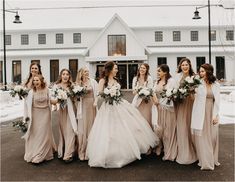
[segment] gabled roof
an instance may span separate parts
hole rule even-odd
[[[147,51],[147,53],[151,54],[151,52],[148,47],[144,45],[142,41],[138,39],[138,38],[135,34],[129,27],[116,12],[113,16],[102,30],[99,34],[95,40],[91,45],[91,46],[88,47],[84,54],[84,55],[87,54],[88,51],[93,47],[94,47],[97,42],[102,36],[105,32],[110,26],[114,21],[116,18],[125,28],[133,37],[141,47]]]

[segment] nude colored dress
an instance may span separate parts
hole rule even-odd
[[[207,92],[206,102],[205,111],[205,118],[202,133],[202,135],[200,136],[195,135],[195,145],[199,161],[198,165],[201,166],[201,170],[209,169],[210,170],[214,170],[214,165],[218,166],[221,164],[218,162],[219,142],[218,124],[213,126],[212,117],[214,102],[214,97],[211,89],[208,89]]]
[[[176,161],[177,162],[180,164],[190,164],[194,163],[197,159],[195,148],[193,145],[193,141],[191,131],[191,119],[193,103],[194,99],[190,96],[189,96],[181,103],[177,103],[176,106],[176,110],[177,134],[177,139],[178,151]],[[181,80],[182,83],[183,79],[183,77]]]
[[[49,105],[49,96],[48,91],[46,88],[45,90],[37,92],[33,92],[32,117],[31,126],[29,136],[25,142],[25,153],[24,158],[27,162],[38,163],[39,163],[45,160],[49,160],[53,159],[53,154],[56,149],[53,136],[52,130],[51,115],[51,111]]]
[[[96,108],[93,106],[94,102],[94,96],[92,87],[88,88],[88,92],[82,99],[82,112],[83,128],[83,132],[81,135],[79,132],[78,137],[78,153],[80,160],[84,160],[85,159],[87,143],[87,139],[89,135],[91,129],[93,125],[94,119],[95,121],[96,112]]]
[[[166,107],[160,104],[158,107],[158,127],[160,128],[156,129],[161,132],[157,132],[155,131],[160,139],[161,143],[157,148],[159,151],[158,147],[161,151],[163,147],[164,154],[163,159],[164,160],[168,160],[173,161],[176,159],[177,153],[177,145],[176,126],[176,118],[175,111],[173,107]],[[160,92],[161,94],[162,90],[164,89],[157,85],[155,89],[155,91],[159,100],[161,99]]]

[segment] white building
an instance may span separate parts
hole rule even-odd
[[[90,69],[92,77],[97,77],[102,69],[103,64],[109,60],[117,61],[119,68],[119,78],[123,89],[130,89],[133,76],[135,75],[139,64],[145,62],[149,64],[151,74],[155,79],[156,75],[156,69],[159,64],[165,63],[169,65],[172,75],[176,71],[178,61],[183,57],[188,57],[191,61],[195,72],[201,64],[208,62],[208,33],[207,8],[200,9],[200,15],[202,19],[193,21],[192,17],[196,7],[190,6],[159,6],[154,7],[110,8],[57,10],[27,11],[20,11],[20,15],[23,22],[21,25],[17,25],[11,24],[12,19],[12,15],[7,15],[7,27],[6,31],[7,57],[7,82],[23,81],[29,73],[29,66],[32,61],[37,61],[41,64],[43,74],[48,82],[52,82],[57,79],[59,72],[62,68],[69,68],[75,78],[77,69],[87,65]],[[223,78],[230,82],[235,80],[234,29],[234,8],[214,7],[211,7],[212,63],[215,69],[215,73],[219,79]],[[3,79],[3,46],[1,43],[0,74],[1,83]]]

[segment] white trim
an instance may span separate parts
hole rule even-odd
[[[88,47],[85,53],[85,56],[91,48],[94,47],[97,42],[108,28],[112,23],[115,19],[118,19],[123,26],[125,27],[128,32],[132,35],[139,45],[141,45],[150,55],[151,53],[151,51],[139,40],[135,34],[129,27],[121,18],[116,12],[114,15],[109,21],[103,29],[99,34],[95,40],[91,45],[91,46]]]
[[[148,59],[147,55],[143,56],[115,56],[99,57],[85,57],[85,61],[88,62],[92,62],[107,61],[120,61],[135,60],[146,60]]]
[[[15,51],[7,51],[7,57],[22,56],[52,56],[56,55],[57,56],[69,56],[76,55],[83,56],[84,52],[87,49],[79,49],[73,50],[75,49],[59,49],[57,50],[31,50]],[[2,56],[3,52],[0,52],[0,56]]]

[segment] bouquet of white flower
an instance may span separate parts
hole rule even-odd
[[[169,105],[171,101],[173,101],[177,100],[179,91],[177,90],[179,89],[172,88],[170,89],[164,89],[160,94],[162,98],[166,98],[167,100],[166,104],[168,104]]]
[[[105,88],[103,92],[99,94],[103,99],[104,97],[105,103],[110,103],[108,104],[113,105],[114,101],[117,105],[118,104],[122,101],[121,95],[122,96],[121,92],[120,91],[120,85],[115,85],[109,88]]]
[[[30,89],[26,89],[28,88],[21,86],[23,85],[16,85],[12,90],[11,88],[10,95],[13,97],[17,96],[15,95],[18,94],[20,100],[21,100],[26,97],[27,97],[29,90]]]
[[[140,87],[136,89],[137,93],[139,98],[143,99],[145,102],[146,103],[148,103],[153,95],[153,90],[150,88],[144,87]]]
[[[74,85],[72,88],[72,94],[71,92],[72,96],[72,97],[76,97],[79,102],[80,100],[80,98],[87,94],[87,92],[86,88],[78,85]]]
[[[194,93],[196,88],[201,84],[201,81],[199,76],[197,75],[193,76],[189,77],[191,76],[186,77],[183,83],[180,87],[181,88],[183,88],[187,90],[187,92],[192,93]]]
[[[15,128],[20,130],[21,132],[26,133],[28,129],[28,124],[29,118],[27,117],[24,121],[22,120],[17,120],[12,122],[13,127],[15,127]]]
[[[69,97],[69,93],[64,89],[60,87],[54,87],[52,90],[52,96],[53,98],[58,100],[59,103],[61,108],[64,109],[66,107],[67,103],[67,98]]]

